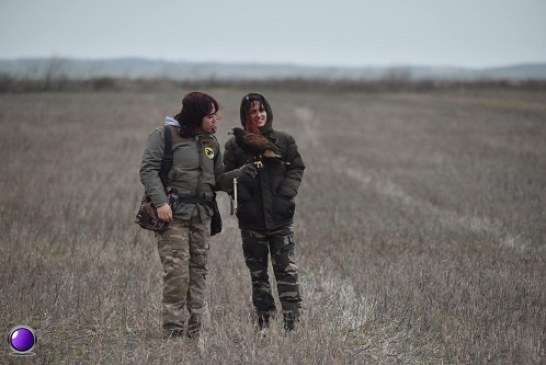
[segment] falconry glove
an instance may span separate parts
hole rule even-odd
[[[258,170],[254,163],[248,163],[235,170],[239,172],[237,178],[242,182],[246,182],[251,181],[257,176],[258,172]]]
[[[229,193],[233,192],[233,179],[236,178],[242,183],[251,181],[258,175],[258,170],[254,163],[247,163],[239,168],[230,171],[223,174],[220,180],[221,189]]]

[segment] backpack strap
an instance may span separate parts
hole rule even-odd
[[[164,128],[164,150],[163,157],[161,163],[161,168],[159,174],[160,178],[165,189],[167,189],[167,182],[168,174],[172,166],[173,161],[172,142],[172,136],[170,128],[166,125]]]

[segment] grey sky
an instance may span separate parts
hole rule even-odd
[[[280,63],[311,65],[367,66],[374,65],[423,65],[480,67],[497,66],[525,62],[546,62],[546,0],[362,0],[315,1],[307,0],[250,1],[232,0],[218,1],[152,0],[2,0],[0,4],[0,58],[37,57],[53,56],[83,58],[140,57],[156,59],[200,61]]]

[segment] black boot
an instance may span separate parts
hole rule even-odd
[[[286,332],[292,331],[295,329],[295,325],[298,320],[298,313],[296,312],[292,312],[290,313],[285,313],[284,316],[283,320],[284,324],[284,328]]]
[[[258,326],[259,330],[261,330],[269,328],[270,318],[270,313],[268,312],[259,312],[258,315]]]

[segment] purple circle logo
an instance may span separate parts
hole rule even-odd
[[[10,331],[9,340],[10,346],[14,354],[22,355],[31,353],[36,343],[36,336],[34,331],[30,326],[20,325],[15,327]]]

